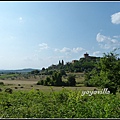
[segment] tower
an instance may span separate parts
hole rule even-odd
[[[89,55],[86,51],[86,54],[84,54],[84,58],[88,58],[89,56]]]

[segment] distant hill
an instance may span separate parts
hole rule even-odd
[[[0,73],[26,73],[30,72],[34,70],[39,70],[37,69],[27,68],[29,69],[24,69],[12,70],[0,70]]]

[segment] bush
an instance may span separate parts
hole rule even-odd
[[[68,79],[68,85],[71,86],[75,86],[76,84],[75,76],[74,75],[70,75],[70,77],[69,75],[67,81]]]
[[[62,84],[62,76],[60,72],[54,72],[52,76],[52,80],[54,83],[54,85],[59,86],[63,85]]]
[[[4,83],[2,82],[0,82],[0,85],[4,85]]]
[[[63,70],[60,70],[60,73],[63,77],[63,75],[66,76],[68,75],[66,74],[65,70],[61,69]]]
[[[2,89],[0,87],[0,92],[2,92]]]
[[[7,88],[6,87],[5,92],[12,94],[13,90],[11,88]]]
[[[44,85],[44,80],[39,80],[37,83],[37,85]]]

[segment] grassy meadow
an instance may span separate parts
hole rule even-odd
[[[7,88],[12,88],[14,90],[30,90],[35,89],[44,91],[48,91],[52,88],[49,86],[37,85],[37,82],[42,79],[45,80],[48,75],[26,75],[10,74],[4,74],[0,76],[0,82],[3,82],[4,84],[5,85],[1,86],[1,89],[5,90]],[[91,89],[92,90],[96,87],[84,87],[83,80],[84,82],[84,74],[82,73],[74,73],[76,76],[76,80],[77,84],[76,87],[64,87],[67,89],[77,90],[76,89],[80,90],[84,89],[82,90],[87,90]],[[62,90],[63,87],[59,87],[53,86],[51,87],[55,90]],[[64,76],[62,77],[63,81],[66,81],[67,79],[68,78]],[[68,75],[71,74],[73,73],[68,73]]]

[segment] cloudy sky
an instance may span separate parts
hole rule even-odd
[[[47,68],[49,66],[53,64],[58,64],[59,60],[67,62],[71,62],[73,60],[78,60],[82,57],[84,53],[88,52],[92,56],[101,56],[105,53],[111,51],[115,48],[120,48],[120,2],[36,2],[0,2],[0,69],[12,69],[33,68],[40,69],[43,67]]]

